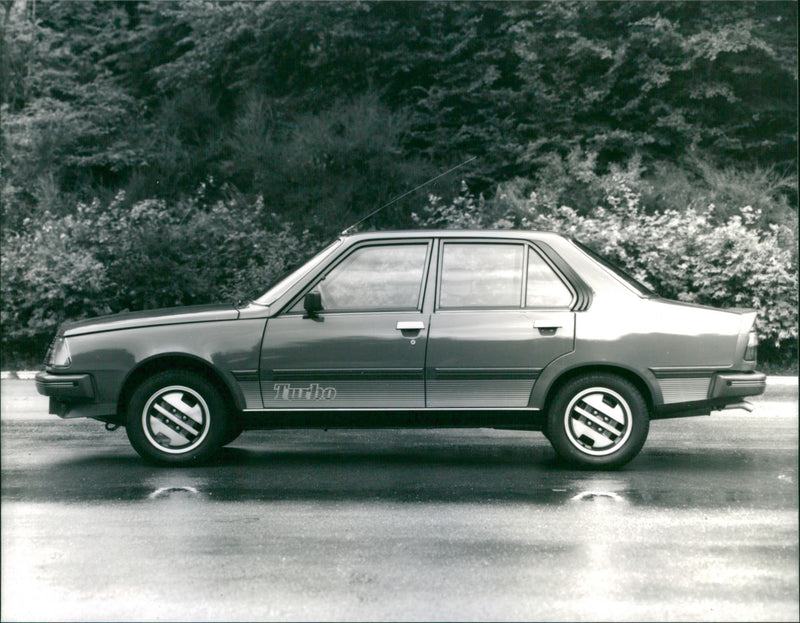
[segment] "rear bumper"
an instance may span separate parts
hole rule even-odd
[[[709,400],[714,401],[720,401],[736,402],[741,398],[749,396],[754,396],[763,394],[766,388],[766,375],[758,372],[744,372],[742,373],[718,373],[713,377],[709,391]]]
[[[712,375],[708,381],[708,389],[704,399],[685,400],[671,404],[662,405],[656,408],[651,416],[654,419],[658,419],[708,415],[712,412],[729,408],[747,408],[745,398],[763,394],[766,388],[766,375],[758,372],[720,372]]]

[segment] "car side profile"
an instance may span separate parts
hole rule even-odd
[[[447,231],[370,232],[341,237],[255,300],[242,305],[212,305],[118,314],[61,325],[36,380],[38,391],[50,397],[50,412],[63,418],[86,417],[125,427],[131,444],[143,458],[163,464],[190,464],[206,461],[246,429],[361,427],[487,427],[543,431],[562,460],[579,466],[616,468],[636,457],[645,442],[651,420],[707,414],[725,408],[751,408],[745,397],[764,393],[766,376],[756,371],[756,312],[745,309],[722,310],[662,299],[581,244],[556,234],[524,231]]]

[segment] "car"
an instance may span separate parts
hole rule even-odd
[[[651,420],[701,415],[728,408],[753,408],[744,398],[764,392],[767,378],[755,370],[757,357],[756,311],[745,309],[718,309],[664,299],[579,242],[553,233],[522,231],[419,231],[344,234],[255,300],[238,304],[210,305],[125,313],[66,323],[59,328],[36,380],[38,392],[50,397],[50,412],[63,418],[87,417],[105,422],[108,428],[124,426],[133,448],[148,461],[171,465],[205,463],[246,429],[362,427],[485,427],[543,432],[560,458],[575,466],[604,469],[621,467],[635,457],[644,445]]]

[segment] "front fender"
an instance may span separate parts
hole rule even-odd
[[[92,375],[97,389],[96,402],[117,404],[121,393],[127,382],[135,375],[160,361],[165,363],[183,358],[209,368],[218,374],[230,390],[238,408],[247,408],[257,401],[256,408],[261,406],[257,378],[261,342],[266,320],[261,319],[233,320],[189,324],[143,327],[81,335],[68,338],[73,364],[63,373]],[[253,373],[255,377],[239,374],[243,371]]]

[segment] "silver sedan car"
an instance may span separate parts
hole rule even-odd
[[[246,429],[360,427],[488,427],[543,431],[560,457],[571,464],[599,468],[619,467],[635,457],[645,442],[651,420],[707,414],[724,408],[750,408],[744,398],[764,392],[766,376],[756,371],[756,312],[746,309],[721,310],[663,299],[581,244],[556,234],[524,231],[411,231],[356,234],[341,237],[256,299],[241,305],[215,305],[119,314],[64,324],[58,331],[36,383],[41,393],[50,396],[50,412],[65,418],[88,417],[126,428],[131,444],[146,459],[164,464],[191,464],[207,460]]]

